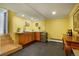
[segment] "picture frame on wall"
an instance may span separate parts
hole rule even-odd
[[[35,26],[38,27],[40,25],[37,23],[35,23]]]
[[[73,18],[73,30],[75,31],[79,31],[79,9],[74,13]]]
[[[29,27],[31,25],[27,22],[25,22],[25,27]]]

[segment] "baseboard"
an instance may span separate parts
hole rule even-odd
[[[64,42],[60,39],[51,38],[47,40],[50,41],[51,41],[63,43]]]
[[[61,39],[55,38],[50,38],[48,39],[58,40],[63,41]]]

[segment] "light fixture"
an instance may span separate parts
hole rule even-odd
[[[31,20],[34,20],[33,16],[32,18],[31,16]]]
[[[23,13],[22,17],[26,16],[24,15]]]
[[[52,14],[55,15],[56,13],[56,11],[53,11]]]

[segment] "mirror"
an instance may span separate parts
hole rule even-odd
[[[79,30],[79,9],[78,9],[73,16],[73,30],[78,32]]]

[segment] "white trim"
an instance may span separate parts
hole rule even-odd
[[[48,41],[51,41],[63,43],[63,41],[62,40],[58,40],[48,39]]]

